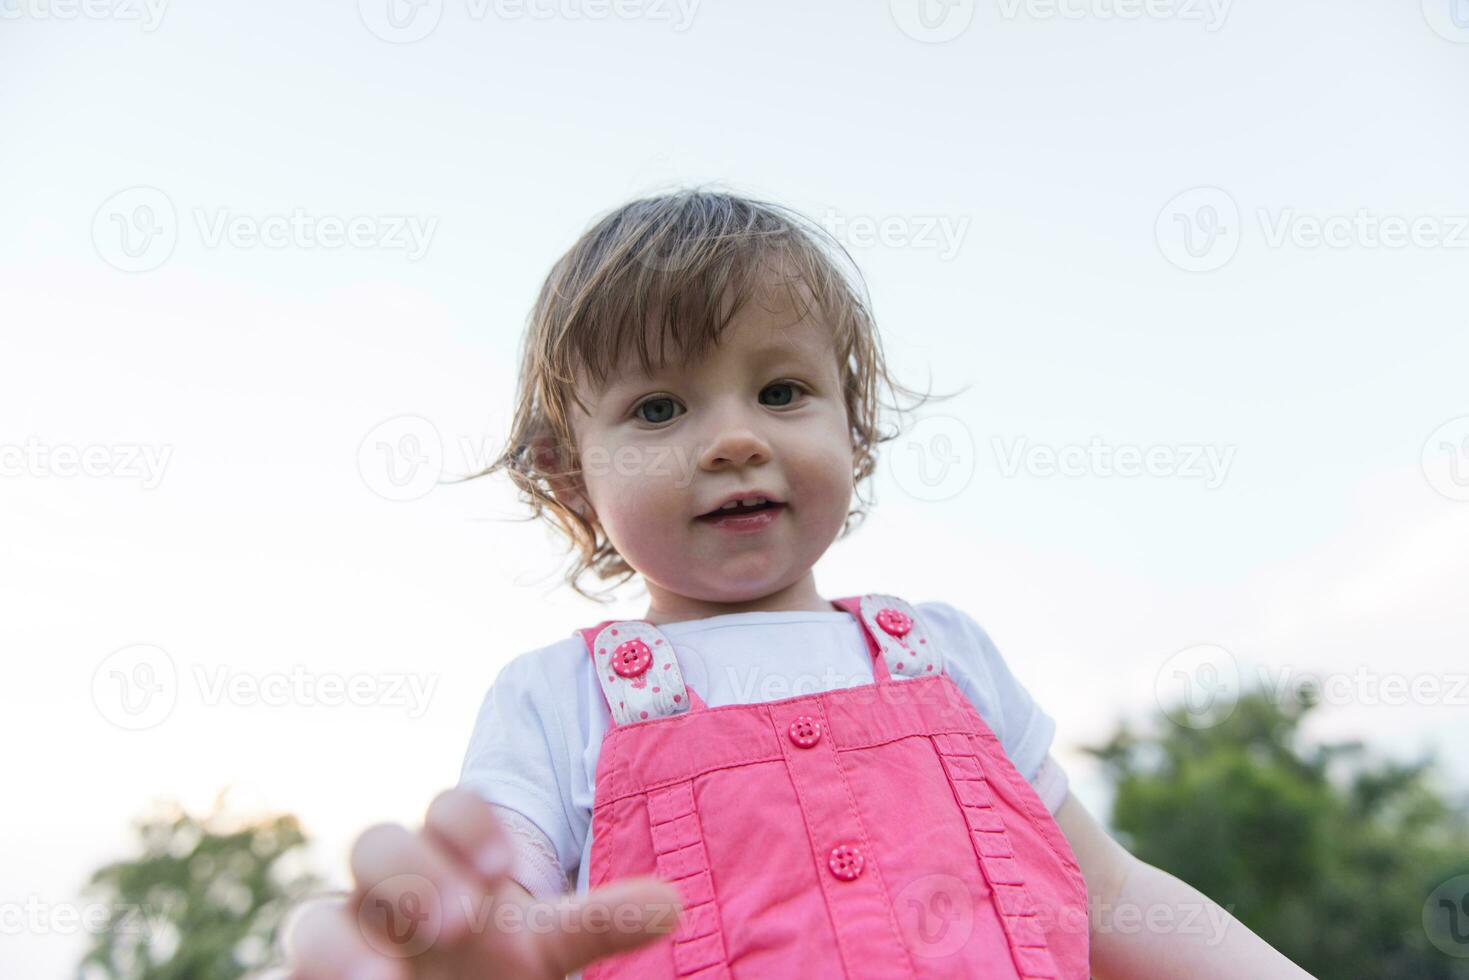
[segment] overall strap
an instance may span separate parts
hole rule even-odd
[[[879,682],[885,680],[905,680],[943,673],[942,652],[938,649],[929,630],[915,608],[903,599],[889,594],[871,593],[833,600],[833,604],[851,613],[861,623],[873,661],[874,679]]]
[[[606,620],[596,626],[579,630],[591,656],[595,673],[610,711],[612,726],[680,714],[692,710],[703,710],[706,706],[703,700],[685,684],[672,644],[656,626],[643,620]]]

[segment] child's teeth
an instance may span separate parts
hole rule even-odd
[[[748,507],[755,506],[762,502],[762,498],[749,498],[728,503],[722,506],[721,510],[728,510],[743,506]]]

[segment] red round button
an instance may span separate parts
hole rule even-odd
[[[789,726],[788,733],[790,740],[796,745],[803,748],[810,747],[818,742],[821,737],[822,729],[820,721],[808,715],[800,715]]]
[[[621,644],[615,649],[612,659],[613,670],[621,676],[628,678],[636,677],[647,671],[652,661],[651,649],[641,639],[632,639]]]
[[[904,613],[897,609],[889,607],[881,610],[876,614],[876,621],[880,628],[891,635],[901,637],[910,631],[912,624],[911,618]]]
[[[862,853],[856,845],[840,845],[831,851],[828,863],[832,874],[839,879],[848,881],[857,878],[862,872],[864,860]]]

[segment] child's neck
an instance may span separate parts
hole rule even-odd
[[[801,611],[832,612],[839,611],[835,605],[820,596],[816,589],[813,574],[809,572],[802,579],[783,589],[765,596],[737,602],[716,602],[680,595],[645,580],[650,599],[649,608],[642,618],[655,625],[694,620],[729,614],[760,611]]]

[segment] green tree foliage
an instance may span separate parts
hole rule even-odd
[[[1433,757],[1410,763],[1373,761],[1360,741],[1307,747],[1300,723],[1318,705],[1308,688],[1280,705],[1262,690],[1252,691],[1189,726],[1173,724],[1160,712],[1153,735],[1137,735],[1124,724],[1106,745],[1086,749],[1101,760],[1116,792],[1111,821],[1115,834],[1136,856],[1192,884],[1305,969],[1317,977],[1434,980],[1469,977],[1469,960],[1447,952],[1469,954],[1469,896],[1455,895],[1462,914],[1435,892],[1444,882],[1469,872],[1469,819],[1435,790]],[[1424,907],[1441,904],[1437,946],[1430,938]]]
[[[314,876],[300,869],[306,840],[294,816],[284,815],[243,822],[232,819],[217,805],[214,813],[201,819],[170,805],[136,824],[142,842],[142,855],[103,867],[94,874],[87,890],[103,895],[112,913],[106,928],[98,931],[78,970],[82,978],[127,978],[131,980],[234,980],[272,960],[276,931],[290,906],[318,885]]]

